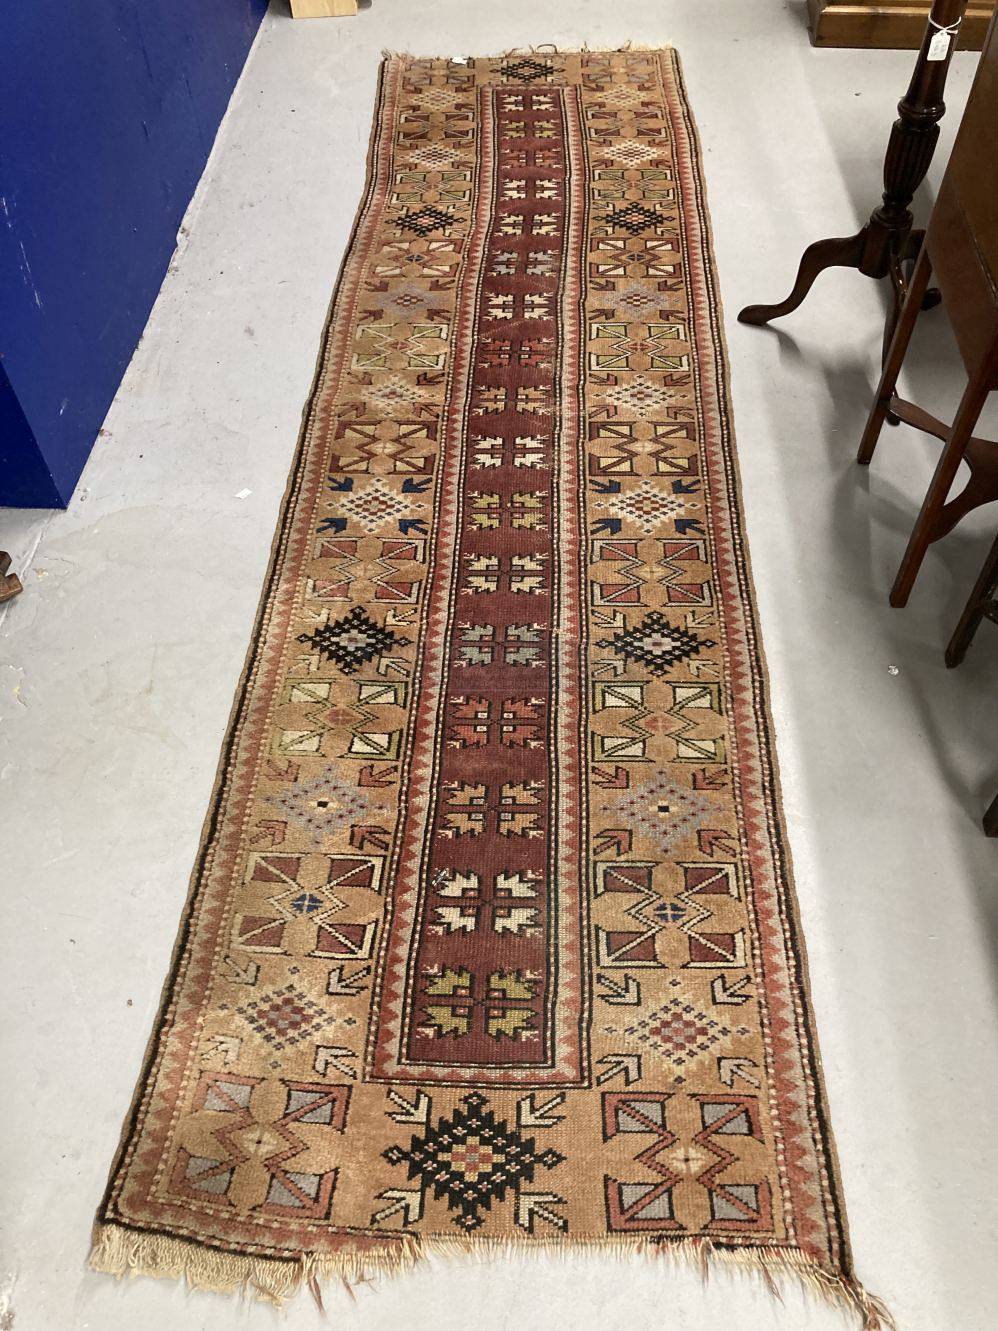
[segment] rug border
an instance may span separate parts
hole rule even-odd
[[[746,521],[741,465],[736,445],[729,350],[726,332],[700,136],[690,103],[679,53],[672,47],[662,53],[670,56],[690,141],[700,201],[703,264],[716,330],[714,362],[722,413],[723,451],[728,464],[731,495],[732,527],[740,539],[740,547],[744,613],[759,671],[758,707],[759,737],[765,741],[766,774],[782,873],[782,899],[793,934],[796,952],[792,956],[803,1000],[802,1010],[806,1025],[810,1069],[814,1080],[814,1102],[822,1134],[821,1144],[827,1158],[829,1191],[841,1246],[841,1269],[848,1278],[855,1279],[852,1250],[838,1155],[830,1114],[811,986],[809,960],[801,916],[783,797],[769,667],[760,623],[756,585]]]
[[[103,1221],[123,1157],[132,1135],[159,1044],[164,1035],[171,997],[177,980],[197,899],[204,882],[207,855],[211,846],[242,714],[249,700],[248,685],[259,655],[261,634],[280,569],[279,561],[302,471],[338,303],[358,233],[370,209],[377,184],[376,157],[383,126],[382,113],[391,58],[387,53],[379,62],[362,194],[354,215],[322,325],[310,387],[301,411],[299,429],[279,509],[261,590],[251,626],[249,640],[226,723],[221,750],[178,925],[167,974],[160,991],[152,1030],[143,1054],[135,1090],[126,1114],[93,1229],[108,1223],[128,1228],[121,1220]]]

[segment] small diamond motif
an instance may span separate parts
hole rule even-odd
[[[638,315],[648,314],[653,311],[657,311],[663,306],[663,297],[657,287],[649,286],[636,282],[632,282],[627,286],[621,289],[617,295],[617,304],[625,308],[631,313]]]
[[[391,489],[379,478],[375,478],[366,488],[345,494],[337,500],[340,510],[370,531],[376,531],[388,521],[399,518],[410,510],[410,502]],[[424,507],[417,503],[416,507]]]
[[[355,606],[344,619],[320,626],[309,633],[299,635],[297,640],[313,647],[322,656],[338,665],[345,675],[353,674],[361,666],[398,647],[409,645],[410,640],[371,620],[360,606]]]
[[[705,1013],[681,993],[675,995],[665,1004],[625,1029],[624,1033],[678,1070],[684,1069],[699,1059],[721,1040],[730,1037],[732,1033],[730,1029]]]
[[[387,812],[381,805],[372,808],[370,797],[360,788],[343,783],[330,773],[322,773],[306,781],[289,784],[268,798],[270,802],[298,827],[306,831],[315,845],[322,846],[328,837],[342,828],[372,815]]]
[[[607,155],[619,160],[631,167],[639,166],[659,156],[662,150],[661,146],[654,146],[635,140],[624,140],[607,150]]]
[[[313,1036],[329,1022],[329,1016],[292,984],[252,1000],[236,1009],[237,1014],[246,1021],[254,1032],[279,1051],[292,1047]]]
[[[634,488],[598,505],[616,517],[630,521],[647,536],[664,522],[681,516],[700,507],[697,501],[690,497],[662,491],[662,486],[645,477]]]
[[[702,795],[690,789],[684,789],[669,781],[668,777],[660,773],[646,785],[637,787],[607,805],[630,826],[633,832],[649,839],[659,852],[664,854],[672,850],[701,827],[714,811],[714,806]]]
[[[600,396],[615,408],[632,411],[642,419],[657,413],[663,408],[676,404],[687,404],[690,400],[690,389],[667,386],[649,379],[641,374],[634,374],[624,381],[603,390]]]

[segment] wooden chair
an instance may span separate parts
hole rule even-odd
[[[958,666],[963,660],[967,650],[982,620],[986,618],[998,625],[998,539],[996,539],[946,650],[945,660],[948,667]],[[998,837],[998,794],[983,819],[986,835]]]
[[[973,431],[989,393],[998,387],[998,55],[998,29],[994,20],[989,28],[978,72],[916,264],[859,451],[859,463],[870,463],[887,413],[942,440],[943,447],[889,598],[893,607],[905,606],[929,544],[943,537],[971,509],[998,499],[998,443],[975,437]],[[954,420],[949,426],[894,393],[897,379],[930,278],[941,293],[969,378]],[[947,499],[961,462],[969,463],[971,476],[964,490],[953,499]]]

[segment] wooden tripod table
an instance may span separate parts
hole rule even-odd
[[[818,275],[829,267],[851,267],[874,279],[888,278],[894,295],[883,342],[885,354],[906,293],[906,266],[914,262],[924,233],[914,229],[909,205],[931,162],[939,132],[938,123],[945,111],[943,93],[953,49],[968,0],[934,0],[908,90],[898,105],[899,116],[892,128],[885,158],[883,202],[874,210],[865,226],[855,236],[819,240],[806,248],[790,295],[778,304],[745,306],[737,316],[740,322],[759,326],[793,311],[804,301]]]

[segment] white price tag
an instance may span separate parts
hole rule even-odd
[[[934,34],[929,45],[927,59],[934,62],[943,61],[948,57],[951,35],[948,30],[939,30]]]

